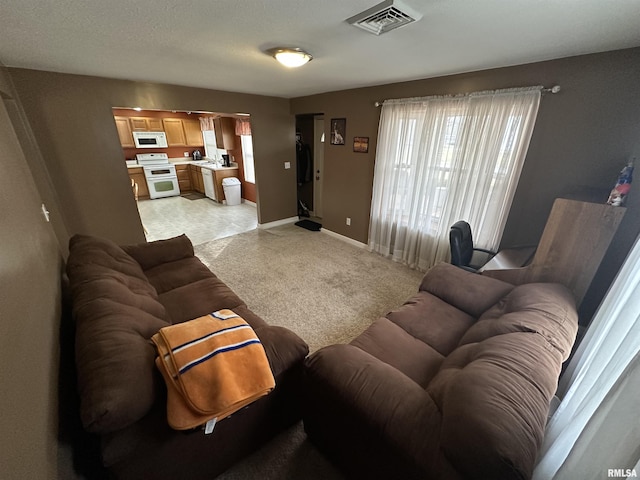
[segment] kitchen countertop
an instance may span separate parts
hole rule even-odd
[[[206,160],[195,161],[191,160],[180,160],[174,161],[170,158],[170,163],[176,165],[195,165],[212,170],[218,171],[219,170],[229,170],[238,169],[238,163],[232,163],[230,167],[225,167],[218,164],[211,163]],[[135,164],[133,165],[127,165],[127,169],[138,168],[142,168],[142,165]]]
[[[191,161],[186,163],[194,165],[201,166],[199,167],[216,171],[221,170],[229,170],[238,169],[237,163],[232,163],[230,167],[225,167],[215,163],[211,163],[205,160],[199,161]]]

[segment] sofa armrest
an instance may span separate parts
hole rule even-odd
[[[376,478],[382,478],[385,471],[395,472],[396,478],[415,478],[418,472],[431,471],[438,463],[442,469],[439,445],[441,415],[431,396],[421,387],[403,373],[355,346],[339,344],[323,348],[306,358],[304,371],[305,399],[303,406],[305,428],[311,437],[333,456],[341,457],[338,462],[347,466],[360,463],[356,458],[362,455],[361,461],[377,472]]]
[[[194,251],[193,246],[189,238],[184,234],[173,238],[145,243],[124,246],[120,247],[128,254],[136,260],[145,271],[164,263],[167,263],[194,256]]]
[[[447,263],[439,263],[427,272],[422,281],[419,290],[426,291],[468,314],[477,318],[513,289],[514,285],[492,278],[469,272]]]
[[[273,375],[277,377],[281,372],[289,370],[297,364],[301,365],[309,350],[307,344],[297,335],[293,332],[283,327],[270,325],[265,325],[254,329],[264,348],[272,370]]]

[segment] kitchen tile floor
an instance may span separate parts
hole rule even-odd
[[[251,204],[245,203],[231,206],[219,204],[205,197],[194,200],[190,200],[181,196],[148,200],[141,200],[137,203],[141,219],[146,231],[146,239],[150,241],[174,237],[185,233],[195,246],[212,240],[237,234],[257,228],[257,216],[256,207]]]

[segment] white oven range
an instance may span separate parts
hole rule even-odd
[[[136,154],[137,163],[142,166],[144,171],[149,193],[151,199],[161,198],[180,195],[180,191],[175,166],[169,162],[168,155],[164,153],[150,153],[146,154]]]

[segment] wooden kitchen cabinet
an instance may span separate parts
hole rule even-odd
[[[172,118],[163,119],[164,128],[167,138],[167,143],[169,147],[176,146],[204,146],[204,143],[199,120]]]
[[[168,147],[181,146],[187,146],[186,138],[182,120],[177,118],[164,118],[162,121],[164,126],[164,130],[166,134],[167,141]]]
[[[130,119],[126,117],[116,116],[114,118],[116,125],[119,138],[122,148],[128,148],[135,147],[135,145],[129,120]]]
[[[214,177],[214,186],[216,198],[221,204],[225,197],[222,182],[223,178],[234,177],[238,178],[238,170],[236,167],[235,169],[215,170],[213,171]]]
[[[164,131],[162,119],[158,118],[150,117],[129,117],[129,121],[130,125],[132,131]]]
[[[193,190],[190,171],[190,164],[185,164],[183,165],[176,165],[176,172],[178,180],[180,191],[184,192]]]
[[[235,119],[230,117],[219,117],[214,120],[214,127],[217,147],[220,149],[231,150],[235,148],[236,139],[235,130]]]
[[[189,146],[204,146],[204,142],[200,125],[200,121],[196,119],[183,119],[182,122],[186,140],[186,144]]]
[[[168,147],[204,147],[204,141],[200,125],[199,118],[180,118],[164,117],[166,118],[137,116],[133,117],[122,115],[113,115],[116,125],[121,145],[124,148],[135,148],[135,143],[133,137],[132,132],[154,131],[162,131],[166,133],[167,143]]]
[[[189,167],[192,189],[200,193],[204,194],[204,188],[201,170],[201,167],[194,165],[190,165]]]
[[[145,199],[149,198],[149,192],[145,177],[144,172],[142,167],[137,167],[133,168],[128,168],[128,172],[130,179],[134,181],[138,186],[138,199]]]

